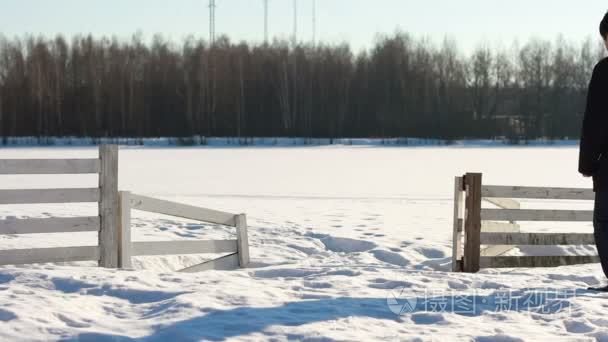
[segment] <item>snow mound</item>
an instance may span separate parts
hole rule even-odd
[[[355,253],[368,251],[378,246],[374,243],[369,241],[360,240],[349,238],[345,238],[329,236],[320,240],[325,246],[329,250],[334,252],[343,253]]]

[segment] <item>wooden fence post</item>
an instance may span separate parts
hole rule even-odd
[[[130,192],[126,191],[121,191],[119,194],[119,206],[120,210],[119,214],[120,216],[118,233],[119,231],[119,255],[118,260],[120,268],[131,268],[132,266],[131,259],[132,253],[130,221],[131,215]]]
[[[466,190],[465,211],[465,238],[464,253],[463,272],[474,273],[480,270],[480,244],[481,222],[481,197],[482,177],[482,173],[467,173],[464,177],[464,181]]]
[[[101,145],[99,148],[100,166],[99,183],[100,192],[99,211],[100,220],[99,243],[99,249],[100,253],[99,266],[110,268],[118,268],[118,228],[119,224],[118,173],[118,146],[114,145]]]
[[[462,272],[462,240],[463,230],[462,207],[464,186],[462,177],[455,177],[454,198],[453,231],[452,270],[454,272]]]
[[[237,246],[239,265],[241,267],[246,267],[249,263],[250,260],[249,253],[248,235],[247,231],[246,214],[240,214],[235,216],[236,227],[237,231]]]

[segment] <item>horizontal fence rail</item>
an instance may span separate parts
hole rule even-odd
[[[595,244],[594,235],[592,234],[584,234],[580,233],[576,234],[570,233],[567,234],[563,233],[486,233],[482,232],[480,235],[481,244],[496,245],[591,245]]]
[[[159,241],[137,242],[132,242],[132,256],[145,256],[173,254],[195,254],[218,253],[237,253],[237,240],[213,240],[191,241]]]
[[[17,174],[94,174],[100,172],[100,159],[4,159],[0,161],[0,175]]]
[[[481,209],[481,220],[508,221],[552,221],[575,222],[583,222],[592,221],[593,215],[593,211],[571,210],[547,210],[535,209],[531,210],[521,209]]]
[[[100,220],[98,216],[95,217],[54,218],[32,219],[22,219],[0,220],[0,234],[23,234],[46,233],[82,232],[99,231]]]
[[[0,204],[28,204],[73,203],[96,202],[100,201],[100,192],[99,188],[77,188],[73,189],[20,189],[0,190]]]
[[[517,246],[595,245],[595,234],[569,233],[522,233],[517,223],[523,221],[563,222],[593,222],[593,211],[585,210],[521,209],[519,204],[515,199],[587,200],[592,200],[596,197],[592,189],[481,185],[481,173],[468,173],[464,176],[455,178],[462,185],[456,185],[454,226],[463,228],[461,234],[454,234],[454,238],[459,240],[453,243],[453,248],[463,248],[453,252],[453,271],[477,272],[480,268],[525,267],[548,267],[598,262],[600,258],[596,255],[521,256],[505,256],[501,254]],[[481,208],[482,200],[496,205],[499,209]],[[459,246],[459,241],[463,241],[463,247]],[[464,212],[463,218],[458,213]]]
[[[592,189],[568,188],[554,188],[532,187],[510,186],[486,186],[488,185],[482,187],[482,197],[488,198],[492,198],[496,197],[501,198],[537,199],[553,199],[576,200],[594,200],[594,193]]]
[[[99,260],[99,247],[95,246],[83,246],[81,247],[70,247],[48,248],[22,249],[4,250],[0,250],[0,265],[14,265],[23,264],[46,263],[85,261],[95,261]]]
[[[506,268],[529,267],[550,267],[572,265],[592,263],[598,263],[600,258],[596,255],[583,256],[581,255],[569,255],[567,256],[504,256],[482,257],[480,259],[480,267],[485,268]]]
[[[485,198],[481,198],[485,201],[491,203],[496,206],[503,209],[520,209],[520,205],[521,205],[519,202],[512,199],[506,198],[499,198],[487,197]]]
[[[482,232],[497,232],[495,233],[503,232],[519,232],[520,228],[521,227],[517,224],[502,222],[486,221],[482,221]]]
[[[236,227],[235,216],[236,215],[219,211],[197,207],[179,203],[135,194],[131,194],[130,197],[131,208],[137,210],[168,215],[188,219],[223,225]]]

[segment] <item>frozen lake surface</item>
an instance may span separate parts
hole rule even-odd
[[[578,149],[574,147],[418,147],[328,146],[324,147],[275,147],[151,148],[125,147],[120,150],[119,189],[235,213],[247,212],[252,265],[248,269],[226,272],[214,271],[195,274],[179,274],[171,272],[213,256],[140,257],[134,260],[135,270],[121,271],[96,268],[87,263],[0,267],[0,340],[18,340],[27,330],[29,338],[37,340],[81,338],[86,339],[139,338],[162,341],[172,338],[179,340],[269,339],[282,340],[426,340],[446,338],[450,340],[545,340],[550,338],[608,340],[608,321],[605,317],[608,297],[581,291],[565,297],[566,309],[540,313],[518,308],[496,311],[486,302],[504,290],[523,295],[544,289],[559,290],[579,290],[604,281],[599,264],[553,268],[505,270],[486,269],[475,275],[451,273],[452,202],[454,177],[469,172],[483,172],[484,184],[568,187],[591,187],[590,181],[577,174]],[[133,240],[151,240],[225,238],[232,235],[231,229],[172,218],[133,212]],[[451,310],[416,310],[397,316],[386,301],[395,294],[409,298],[464,298],[479,303],[478,309],[468,314]],[[0,249],[96,244],[96,233],[0,236]],[[95,204],[62,205],[1,205],[0,218],[96,215]],[[95,186],[98,176],[1,176],[0,188],[47,188]],[[94,147],[0,148],[0,158],[73,158],[96,157],[97,151]],[[548,232],[592,232],[591,223],[563,224],[521,225],[524,230]],[[515,250],[510,254],[595,254],[594,246]],[[562,203],[526,201],[522,207],[591,208],[591,203],[571,202]]]

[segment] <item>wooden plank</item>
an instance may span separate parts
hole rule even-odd
[[[506,198],[484,198],[482,199],[486,201],[493,204],[502,209],[520,209],[520,204],[519,202],[512,199]]]
[[[212,260],[196,265],[179,270],[178,272],[191,273],[204,271],[211,270],[234,270],[239,268],[238,253],[228,255],[224,256],[217,259]]]
[[[480,251],[480,256],[497,256],[502,255],[511,250],[515,248],[515,246],[511,245],[491,245],[483,247],[482,247]]]
[[[484,198],[485,201],[489,202],[502,209],[521,209],[521,206],[519,202],[512,199],[506,198]],[[509,222],[514,224],[517,222],[513,221],[509,221]]]
[[[118,268],[118,252],[119,248],[118,233],[119,220],[118,185],[118,147],[115,145],[103,145],[99,147],[100,161],[100,168],[99,183],[100,191],[99,212],[101,220],[101,228],[99,234],[99,239],[100,255],[99,266],[110,268]]]
[[[7,174],[90,174],[99,173],[100,167],[99,159],[2,159],[0,162],[0,174],[6,175]]]
[[[462,177],[455,177],[454,187],[453,210],[453,223],[452,256],[452,272],[458,272],[462,271],[460,268],[461,264],[457,261],[462,258],[462,227],[463,221],[461,217],[462,215],[463,185],[463,181]]]
[[[464,180],[466,187],[465,214],[465,238],[463,271],[473,273],[479,271],[480,245],[481,217],[480,215],[481,205],[481,194],[482,174],[478,173],[467,173]]]
[[[520,226],[517,224],[500,222],[488,221],[482,221],[481,236],[486,232],[493,232],[504,233],[511,232],[516,233],[520,231]],[[513,249],[515,247],[512,245],[491,245],[481,249],[480,254],[482,256],[496,256],[501,255]]]
[[[481,232],[481,244],[494,245],[595,245],[594,234],[585,234],[579,233],[575,234],[571,233],[563,234],[565,233],[485,233]]]
[[[511,221],[553,221],[576,222],[585,222],[592,221],[593,217],[593,211],[573,210],[548,210],[526,209],[513,210],[509,209],[481,209],[481,216],[482,220]]]
[[[118,260],[120,268],[132,268],[132,258],[131,226],[130,228],[131,221],[130,210],[131,212],[130,203],[130,193],[127,191],[121,191],[119,194],[119,214],[120,218],[119,223],[119,256]]]
[[[237,249],[239,262],[239,266],[242,268],[246,267],[249,263],[250,259],[249,252],[249,248],[247,227],[246,216],[245,214],[240,214],[235,216],[237,235]]]
[[[481,267],[486,268],[503,268],[526,267],[551,267],[567,265],[571,265],[593,263],[600,263],[599,256],[595,255],[591,256],[577,256],[571,255],[569,256],[506,256],[484,257],[480,258]]]
[[[538,187],[508,186],[497,186],[487,185],[482,187],[482,196],[486,198],[516,198],[539,199],[557,199],[580,200],[595,200],[595,195],[592,189],[574,188],[560,188]]]
[[[67,203],[90,202],[97,202],[99,199],[99,189],[95,188],[75,188],[71,189],[6,189],[0,190],[0,204],[30,204],[53,203]]]
[[[237,253],[237,240],[184,240],[182,241],[160,241],[138,242],[132,242],[132,256],[138,256],[167,255],[192,254],[221,253]]]
[[[194,220],[235,227],[235,215],[219,211],[197,207],[179,203],[133,194],[131,194],[131,205],[132,209],[162,214]]]
[[[100,227],[100,222],[99,217],[81,217],[59,218],[27,219],[20,219],[0,220],[0,234],[23,234],[46,233],[80,232],[94,231],[98,231]]]
[[[42,248],[29,249],[0,250],[0,265],[10,265],[23,264],[44,263],[68,262],[79,261],[94,261],[99,259],[99,250],[97,246],[83,246],[81,247]]]
[[[481,231],[484,232],[519,232],[520,228],[521,227],[517,224],[503,222],[487,221],[482,221],[482,226]]]

